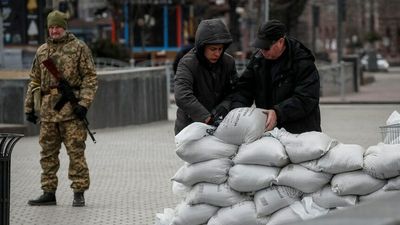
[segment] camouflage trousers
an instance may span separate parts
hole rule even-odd
[[[40,153],[41,157],[40,162],[42,168],[41,181],[42,190],[46,192],[52,192],[56,191],[58,184],[57,172],[60,166],[59,155],[61,147],[61,143],[64,143],[69,159],[69,163],[68,178],[72,181],[71,188],[76,192],[88,190],[90,183],[89,172],[84,153],[86,147],[85,142],[87,137],[87,133],[82,120],[73,119],[75,120],[70,120],[56,123],[52,122],[41,122],[39,142],[42,148]]]

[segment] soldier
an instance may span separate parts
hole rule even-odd
[[[57,172],[59,168],[59,154],[61,143],[65,145],[70,162],[68,176],[72,182],[71,187],[74,193],[73,206],[85,206],[84,192],[90,187],[89,172],[84,153],[86,147],[85,143],[87,134],[84,123],[87,111],[93,100],[98,86],[94,62],[90,50],[85,43],[79,40],[72,34],[66,31],[67,27],[67,15],[56,10],[50,13],[47,18],[47,23],[49,35],[48,41],[39,47],[33,61],[25,102],[25,111],[28,122],[36,123],[40,114],[40,131],[39,142],[42,148],[40,163],[42,168],[41,181],[42,195],[36,199],[27,201],[29,205],[56,205],[56,191],[58,183]],[[52,59],[57,68],[73,90],[74,95],[78,100],[77,104],[67,101],[55,108],[61,97],[59,81],[42,63],[48,58]]]

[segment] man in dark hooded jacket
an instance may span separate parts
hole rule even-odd
[[[229,111],[231,104],[231,100],[233,88],[237,75],[234,58],[225,52],[225,51],[233,41],[228,30],[222,21],[218,19],[202,20],[196,32],[195,41],[195,47],[191,50],[180,60],[175,77],[174,91],[176,103],[178,107],[175,125],[175,135],[188,125],[194,122],[200,122],[217,125],[215,122],[221,120]]]
[[[286,26],[278,20],[271,20],[259,27],[256,39],[253,46],[259,49],[255,53],[251,58],[245,70],[239,79],[236,92],[234,96],[231,108],[248,107],[255,103],[256,107],[266,109],[265,113],[267,113],[266,130],[272,130],[274,127],[283,128],[292,133],[301,133],[309,131],[321,131],[319,101],[320,85],[319,74],[314,63],[315,59],[310,50],[298,41],[286,35]]]

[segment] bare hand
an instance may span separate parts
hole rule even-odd
[[[211,116],[210,116],[206,118],[205,123],[208,124],[209,124],[209,123],[211,120]]]
[[[273,110],[266,110],[262,112],[267,115],[266,126],[266,131],[269,131],[275,128],[277,124],[277,116],[275,111]]]

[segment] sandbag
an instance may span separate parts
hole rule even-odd
[[[190,205],[185,202],[183,202],[176,207],[174,217],[173,217],[171,225],[199,225],[207,223],[208,220],[218,211],[219,207],[209,205],[205,204]]]
[[[375,178],[384,179],[392,178],[400,175],[400,144],[386,144],[380,143],[374,146],[370,146],[367,150],[364,157],[364,171]]]
[[[280,209],[288,206],[294,202],[299,201],[302,194],[302,192],[293,188],[286,186],[273,186],[256,192],[254,196],[254,201],[256,208],[257,216],[267,216],[275,212]]]
[[[381,188],[385,185],[386,181],[384,180],[377,179],[369,175],[361,170],[353,171],[334,175],[331,182],[332,191],[338,195],[366,195],[376,191]]]
[[[174,195],[180,197],[182,200],[186,198],[187,194],[190,192],[191,188],[190,186],[187,186],[181,183],[174,181],[172,181],[172,191]]]
[[[247,165],[237,164],[232,167],[229,171],[229,175],[228,182],[229,186],[233,189],[240,192],[251,192],[260,190],[267,187],[271,186],[272,182],[275,181],[280,169],[276,167],[271,167],[256,165]]]
[[[214,159],[223,158],[227,158],[232,156],[238,151],[238,147],[239,146],[225,143],[221,140],[215,137],[210,135],[197,140],[191,141],[185,144],[181,145],[176,150],[176,154],[183,160],[189,163],[195,163],[209,160]]]
[[[215,127],[204,123],[198,122],[194,122],[187,126],[178,133],[175,137],[175,143],[176,147],[179,147],[185,143],[201,139],[202,138],[211,134],[215,129]]]
[[[271,215],[267,225],[279,225],[292,223],[302,221],[302,219],[299,215],[294,212],[292,208],[289,206],[279,210]]]
[[[208,221],[207,225],[263,225],[267,224],[269,217],[257,217],[254,202],[252,201],[245,201],[240,203],[239,203],[232,206],[219,209],[217,213]]]
[[[334,147],[329,150],[326,154],[319,159],[314,160],[301,163],[301,165],[309,169],[319,172],[324,172],[334,174],[348,172],[357,170],[362,169],[364,160],[363,156],[365,151],[365,150],[362,146],[354,144],[345,144],[339,143]]]
[[[186,201],[190,204],[194,204],[205,203],[211,205],[222,207],[232,206],[237,203],[244,201],[249,198],[249,197],[238,192],[230,188],[228,184],[224,183],[219,185],[207,183],[197,183],[192,189],[187,196]]]
[[[380,199],[389,198],[400,195],[400,190],[396,190],[386,191],[382,189],[380,189],[367,195],[361,196],[359,196],[359,202],[362,203],[368,202],[371,201]]]
[[[316,191],[320,189],[329,182],[332,176],[331,174],[320,172],[316,172],[308,169],[302,166],[295,164],[289,164],[281,170],[277,178],[275,183],[279,185],[289,186],[305,193],[311,193]]]
[[[281,167],[287,165],[289,162],[289,160],[284,147],[277,139],[271,136],[264,136],[259,139],[251,143],[243,144],[240,146],[236,156],[233,158],[234,164],[253,164],[269,166]]]
[[[172,180],[182,183],[187,186],[191,186],[197,183],[204,182],[219,184],[223,183],[227,180],[228,176],[228,172],[231,167],[233,163],[230,159],[224,158],[216,159],[198,163],[192,164],[185,163],[176,173],[173,177]]]
[[[315,218],[321,216],[326,215],[329,211],[329,209],[326,209],[321,207],[314,203],[311,197],[304,197],[301,201],[297,201],[290,205],[289,207],[298,215],[303,219],[301,220],[307,220]]]
[[[333,192],[331,187],[330,185],[326,185],[325,187],[318,191],[310,194],[309,195],[315,203],[321,207],[328,209],[330,209],[340,207],[345,207],[352,206],[356,205],[358,198],[356,195],[348,195],[340,196]]]
[[[400,176],[398,176],[394,178],[388,180],[388,183],[382,188],[386,191],[396,190],[400,190]]]
[[[245,107],[241,108],[237,108],[230,111],[220,124],[213,135],[227,143],[238,145],[240,145],[243,143],[250,143],[260,138],[265,130],[265,125],[267,116],[264,114],[262,109],[256,108],[252,108]]]
[[[331,138],[327,135],[321,132],[312,131],[299,134],[292,134],[288,132],[282,132],[278,138],[280,142],[284,145],[287,153],[291,162],[295,163],[299,163],[320,158],[322,156],[338,143],[337,141]]]

